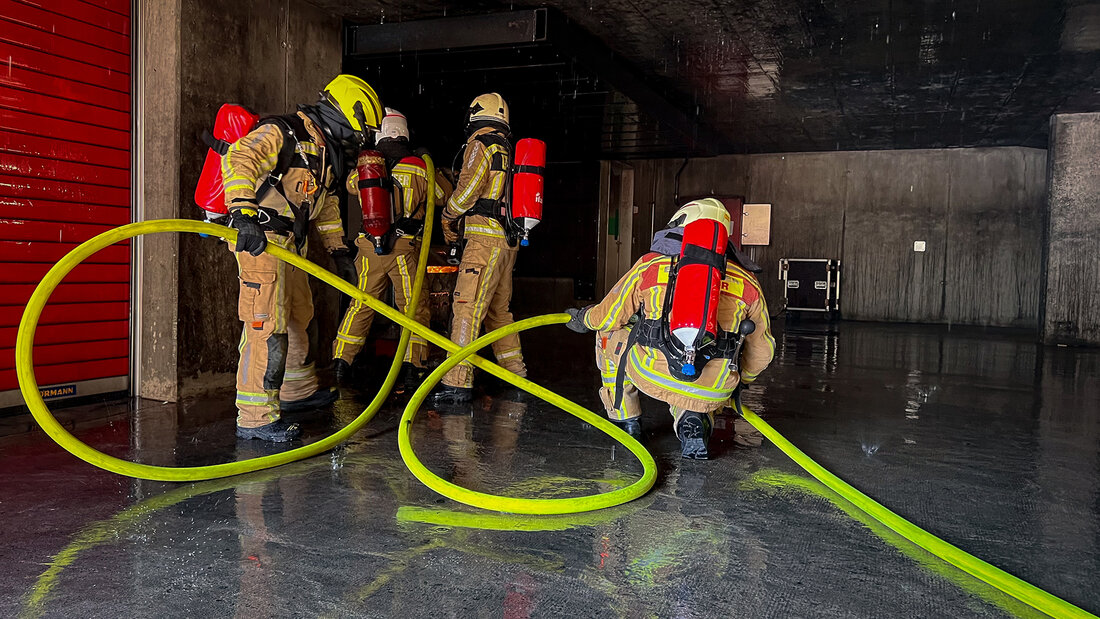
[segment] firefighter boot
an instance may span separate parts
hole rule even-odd
[[[682,458],[704,460],[709,459],[708,444],[711,433],[711,424],[708,416],[698,412],[686,411],[677,424],[676,431],[682,446]]]
[[[436,405],[457,404],[468,402],[472,400],[472,388],[455,387],[444,384],[433,391],[430,397],[431,402]]]
[[[337,384],[343,386],[348,386],[352,379],[352,367],[347,361],[338,358],[334,361],[333,368],[334,378]]]
[[[299,424],[293,423],[288,424],[285,420],[277,420],[277,421],[261,426],[253,428],[246,428],[238,426],[236,430],[236,434],[238,438],[247,440],[254,439],[259,439],[265,441],[279,443],[291,441],[297,438],[300,434]]]
[[[331,387],[327,389],[319,389],[311,395],[305,398],[298,400],[281,402],[281,410],[284,412],[299,412],[317,409],[329,405],[339,398],[339,392],[334,388]]]
[[[611,419],[610,421],[637,441],[642,442],[643,437],[642,426],[640,422],[640,418],[631,418],[633,419],[619,420]]]
[[[425,371],[408,362],[403,362],[398,381],[398,387],[401,393],[408,392],[412,392],[419,388],[424,378]]]

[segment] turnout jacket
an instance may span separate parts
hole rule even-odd
[[[748,318],[755,322],[756,330],[746,338],[740,354],[739,372],[732,371],[730,359],[715,358],[708,361],[695,382],[680,381],[671,376],[664,353],[656,348],[635,344],[622,358],[630,382],[647,395],[682,409],[700,412],[712,412],[722,409],[739,382],[750,383],[766,368],[774,356],[775,342],[771,332],[765,300],[758,280],[749,272],[731,261],[727,265],[721,288],[717,318],[719,329],[736,333],[742,320]],[[630,320],[638,312],[644,319],[659,319],[663,316],[670,272],[673,265],[673,256],[652,252],[639,259],[599,304],[590,308],[584,315],[585,326],[600,332],[599,337],[609,337],[611,332],[628,327]]]
[[[479,200],[503,200],[511,163],[511,152],[501,145],[487,145],[477,138],[495,131],[492,127],[484,127],[471,134],[465,148],[461,170],[457,184],[442,215],[445,224],[461,217],[476,207]],[[466,238],[475,237],[489,247],[510,249],[504,228],[496,218],[480,214],[471,214],[466,217],[464,232]]]
[[[305,213],[315,225],[327,250],[331,251],[345,247],[338,199],[334,191],[338,184],[338,171],[334,170],[321,133],[311,120],[300,112],[296,115],[304,123],[306,135],[296,135],[299,142],[291,168],[284,172],[278,184],[281,191],[273,189],[266,192],[258,206],[273,209],[279,215],[292,221],[296,219],[295,208],[307,207]],[[276,123],[264,123],[233,144],[222,159],[222,173],[227,208],[231,211],[245,206],[252,207],[257,200],[257,191],[275,169],[285,138],[283,130]]]

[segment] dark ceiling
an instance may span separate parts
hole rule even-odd
[[[1049,116],[1056,111],[1100,111],[1100,3],[1047,0],[749,0],[737,2],[676,0],[559,0],[543,4],[600,40],[620,61],[618,70],[586,61],[587,48],[576,54],[550,34],[551,46],[513,46],[506,49],[405,53],[349,60],[346,67],[377,81],[384,100],[402,99],[412,89],[435,98],[432,117],[489,87],[512,97],[517,114],[540,119],[528,128],[563,141],[570,154],[622,157],[696,154],[1013,145],[1046,147]],[[376,24],[517,10],[516,3],[484,0],[458,3],[423,0],[417,2],[312,0],[353,23]],[[633,73],[665,106],[620,87],[618,73]],[[684,131],[684,118],[695,128]]]

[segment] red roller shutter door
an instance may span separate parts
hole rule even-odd
[[[21,404],[16,381],[14,348],[17,328],[24,305],[41,277],[59,258],[85,239],[130,221],[131,63],[129,0],[0,0],[0,207],[0,407]],[[37,331],[34,359],[39,385],[55,394],[84,395],[129,387],[130,247],[120,244],[103,251],[73,271],[50,298]]]

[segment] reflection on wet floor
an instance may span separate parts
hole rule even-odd
[[[7,615],[143,616],[147,615],[324,616],[896,616],[990,617],[1028,614],[1026,608],[906,543],[809,478],[768,443],[754,449],[734,431],[733,418],[719,419],[717,461],[681,462],[667,409],[646,402],[646,441],[661,467],[657,485],[645,498],[617,508],[577,516],[529,517],[475,511],[435,495],[405,471],[396,447],[396,425],[404,400],[396,397],[358,437],[331,453],[270,471],[192,485],[129,480],[93,468],[58,449],[39,433],[0,440],[0,524],[9,533],[0,544],[9,576],[0,583],[0,613]],[[843,323],[831,329],[809,326],[778,333],[778,361],[743,398],[812,457],[890,508],[983,559],[1096,613],[1100,604],[1095,578],[1100,566],[1100,352],[1036,346],[1028,336],[995,331]],[[604,435],[566,414],[489,383],[469,408],[422,411],[412,432],[415,450],[433,471],[473,489],[530,497],[573,496],[627,485],[641,472],[638,462]],[[197,465],[264,455],[275,448],[235,440],[230,397],[175,405],[141,402],[123,417],[118,403],[71,411],[76,435],[108,453],[160,465]],[[524,339],[534,379],[589,407],[598,407],[588,338],[541,330]],[[374,393],[348,394],[327,414],[302,420],[309,436],[319,436],[355,417]]]

